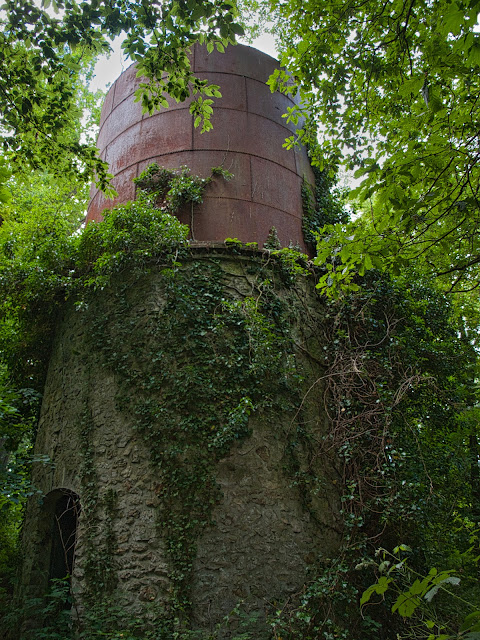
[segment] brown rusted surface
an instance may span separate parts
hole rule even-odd
[[[299,245],[305,249],[301,227],[302,212],[301,185],[304,177],[313,184],[313,177],[306,152],[303,148],[287,151],[282,144],[295,128],[282,116],[293,103],[293,98],[279,94],[272,94],[265,82],[279,63],[272,58],[248,46],[227,47],[225,54],[215,52],[208,54],[205,48],[195,46],[192,56],[193,67],[198,76],[221,86],[222,97],[214,103],[213,130],[203,134],[193,127],[193,119],[189,111],[189,101],[178,104],[170,100],[168,109],[162,109],[151,116],[143,115],[134,95],[140,81],[133,66],[121,75],[108,92],[102,112],[98,144],[101,157],[106,159],[114,176],[113,184],[119,195],[110,201],[93,187],[87,221],[101,221],[104,209],[135,198],[135,190],[132,182],[152,161],[171,169],[186,165],[196,174],[207,178],[213,166],[222,166],[235,175],[229,183],[218,177],[207,189],[203,203],[192,211],[179,213],[179,218],[191,226],[191,238],[197,241],[222,241],[227,237],[235,237],[244,242],[258,242],[260,246],[266,241],[270,228],[275,225],[282,246]]]

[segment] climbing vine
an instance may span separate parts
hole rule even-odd
[[[134,182],[137,186],[137,198],[152,204],[161,211],[175,215],[187,210],[189,215],[189,223],[191,239],[195,240],[194,206],[202,202],[204,193],[209,184],[217,177],[227,180],[234,178],[232,174],[221,166],[211,168],[210,176],[203,178],[192,174],[187,166],[183,166],[179,169],[167,169],[155,163],[151,163]]]
[[[476,358],[472,347],[457,331],[445,300],[418,277],[414,283],[411,272],[397,281],[373,272],[364,279],[359,293],[328,304],[322,340],[327,366],[322,377],[325,385],[325,404],[330,426],[327,434],[315,444],[316,455],[338,456],[339,483],[343,490],[342,503],[343,541],[338,554],[327,561],[297,599],[279,612],[271,621],[276,638],[375,638],[380,631],[387,638],[415,637],[415,620],[392,618],[390,609],[396,602],[389,592],[376,606],[365,607],[360,616],[359,602],[362,592],[373,582],[372,567],[377,568],[376,551],[379,546],[394,548],[400,540],[411,548],[410,560],[418,572],[428,574],[431,567],[449,562],[447,569],[461,571],[464,598],[473,602],[478,591],[476,547],[472,542],[475,528],[475,486],[470,485],[468,439],[459,416],[472,400],[470,375]],[[449,625],[459,627],[463,616],[470,609],[449,611],[448,605],[438,610],[438,618],[450,618]]]
[[[302,227],[305,242],[311,251],[315,252],[321,230],[326,224],[345,223],[349,218],[349,214],[344,205],[345,195],[336,185],[336,179],[329,177],[327,170],[321,170],[316,166],[312,166],[315,182],[313,186],[304,180],[301,191],[303,208]]]
[[[192,260],[164,268],[160,280],[156,279],[156,296],[161,298],[161,311],[152,312],[144,311],[142,323],[138,323],[138,310],[132,303],[132,281],[123,284],[116,282],[108,293],[111,297],[110,311],[99,317],[98,311],[90,316],[92,348],[101,354],[104,364],[120,378],[116,402],[123,415],[131,416],[131,427],[144,441],[148,450],[156,483],[158,532],[165,542],[165,552],[170,565],[170,578],[173,588],[172,606],[178,611],[188,608],[192,566],[198,537],[211,521],[211,513],[220,496],[215,479],[217,461],[228,453],[232,446],[249,435],[249,415],[274,408],[278,411],[292,411],[298,395],[291,343],[287,338],[288,310],[262,277],[252,286],[251,295],[241,296],[226,289],[225,273],[217,262],[211,259]]]

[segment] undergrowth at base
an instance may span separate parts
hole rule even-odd
[[[156,626],[150,629],[144,620],[125,619],[123,609],[112,606],[116,587],[112,569],[113,530],[107,522],[115,517],[115,494],[100,505],[108,514],[101,563],[90,539],[88,610],[80,627],[65,610],[65,584],[56,585],[45,601],[27,602],[23,617],[38,619],[37,629],[22,631],[23,638],[138,638],[163,640],[220,639],[227,633],[222,626],[203,635],[186,627],[190,602],[190,581],[196,541],[209,523],[219,494],[214,475],[214,464],[236,443],[249,436],[249,415],[269,410],[293,414],[303,403],[292,358],[295,347],[289,335],[290,314],[260,262],[253,289],[248,295],[225,295],[222,271],[215,260],[198,260],[187,250],[188,229],[170,214],[174,203],[196,203],[205,185],[180,170],[174,186],[158,168],[151,170],[158,182],[144,198],[111,211],[101,225],[89,225],[81,235],[57,238],[53,254],[51,238],[39,247],[32,241],[31,253],[16,261],[14,240],[8,241],[12,258],[3,262],[0,280],[3,310],[0,346],[12,385],[37,391],[43,387],[53,329],[66,300],[75,301],[92,326],[91,343],[107,369],[115,371],[121,383],[116,402],[151,451],[152,465],[159,479],[157,518],[169,563],[172,598],[167,610],[152,612]],[[324,409],[328,410],[329,432],[319,439],[309,438],[311,460],[327,456],[339,460],[337,484],[342,495],[343,541],[337,556],[323,559],[302,590],[274,612],[268,622],[274,640],[360,640],[445,637],[442,620],[448,620],[449,638],[476,640],[472,627],[461,628],[465,610],[439,598],[434,631],[417,628],[414,618],[397,619],[391,614],[395,601],[390,589],[369,592],[381,596],[375,606],[359,607],[361,596],[381,574],[375,555],[376,548],[392,549],[403,542],[411,548],[409,563],[419,575],[428,575],[431,567],[461,575],[459,590],[465,601],[478,599],[479,517],[478,455],[474,451],[478,418],[473,349],[453,320],[447,303],[412,271],[395,280],[373,272],[356,284],[360,292],[327,304],[322,339],[325,354],[311,356],[324,367]],[[129,287],[152,272],[162,271],[162,295],[166,303],[155,320],[150,318],[132,338],[133,315]],[[306,271],[305,259],[273,246],[264,259],[275,268],[282,287],[291,287]],[[91,464],[92,428],[88,412],[79,426],[84,456],[85,508],[93,519],[99,500]],[[95,295],[111,295],[111,308],[102,315],[91,311]],[[239,608],[231,637],[259,639],[238,627]],[[297,473],[298,486],[307,487],[314,474]],[[225,249],[238,256],[244,249],[232,240]],[[310,210],[313,226],[318,226],[320,213]],[[17,393],[10,406],[21,406],[23,395]],[[137,353],[143,354],[141,368],[136,363]]]

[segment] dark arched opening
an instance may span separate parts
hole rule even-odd
[[[63,490],[57,498],[52,506],[52,519],[51,540],[49,574],[49,582],[56,579],[70,578],[73,572],[75,547],[79,514],[80,514],[80,504],[78,495],[71,491]]]
[[[27,615],[24,621],[25,628],[33,631],[30,637],[34,637],[34,629],[63,629],[70,629],[71,621],[70,611],[72,607],[72,576],[75,570],[75,550],[80,513],[80,497],[73,491],[66,488],[58,488],[49,492],[37,508],[36,531],[32,533],[34,544],[29,561],[30,571],[28,588],[28,596],[35,604],[32,614]],[[54,637],[68,637],[60,634]]]

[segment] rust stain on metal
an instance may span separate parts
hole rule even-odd
[[[194,70],[201,77],[220,86],[222,97],[214,102],[213,130],[203,134],[193,127],[188,101],[178,104],[171,100],[169,109],[162,109],[151,116],[142,115],[140,105],[134,101],[134,94],[140,81],[133,65],[120,76],[107,94],[102,112],[98,142],[101,157],[106,159],[114,176],[113,183],[119,197],[109,201],[96,188],[92,189],[87,221],[102,221],[104,210],[135,198],[133,180],[153,161],[169,169],[187,165],[193,173],[206,177],[214,166],[222,166],[235,175],[231,182],[216,179],[206,192],[204,202],[194,209],[195,240],[221,242],[227,237],[235,237],[244,242],[258,242],[260,246],[266,241],[270,228],[275,225],[282,246],[297,245],[305,249],[301,226],[302,211],[301,188],[303,177],[313,184],[313,176],[305,149],[287,150],[282,145],[293,129],[282,116],[294,103],[291,97],[271,92],[265,81],[280,64],[271,57],[252,48],[239,45],[227,48],[224,54],[216,52],[208,54],[205,48],[196,46],[192,57]]]

